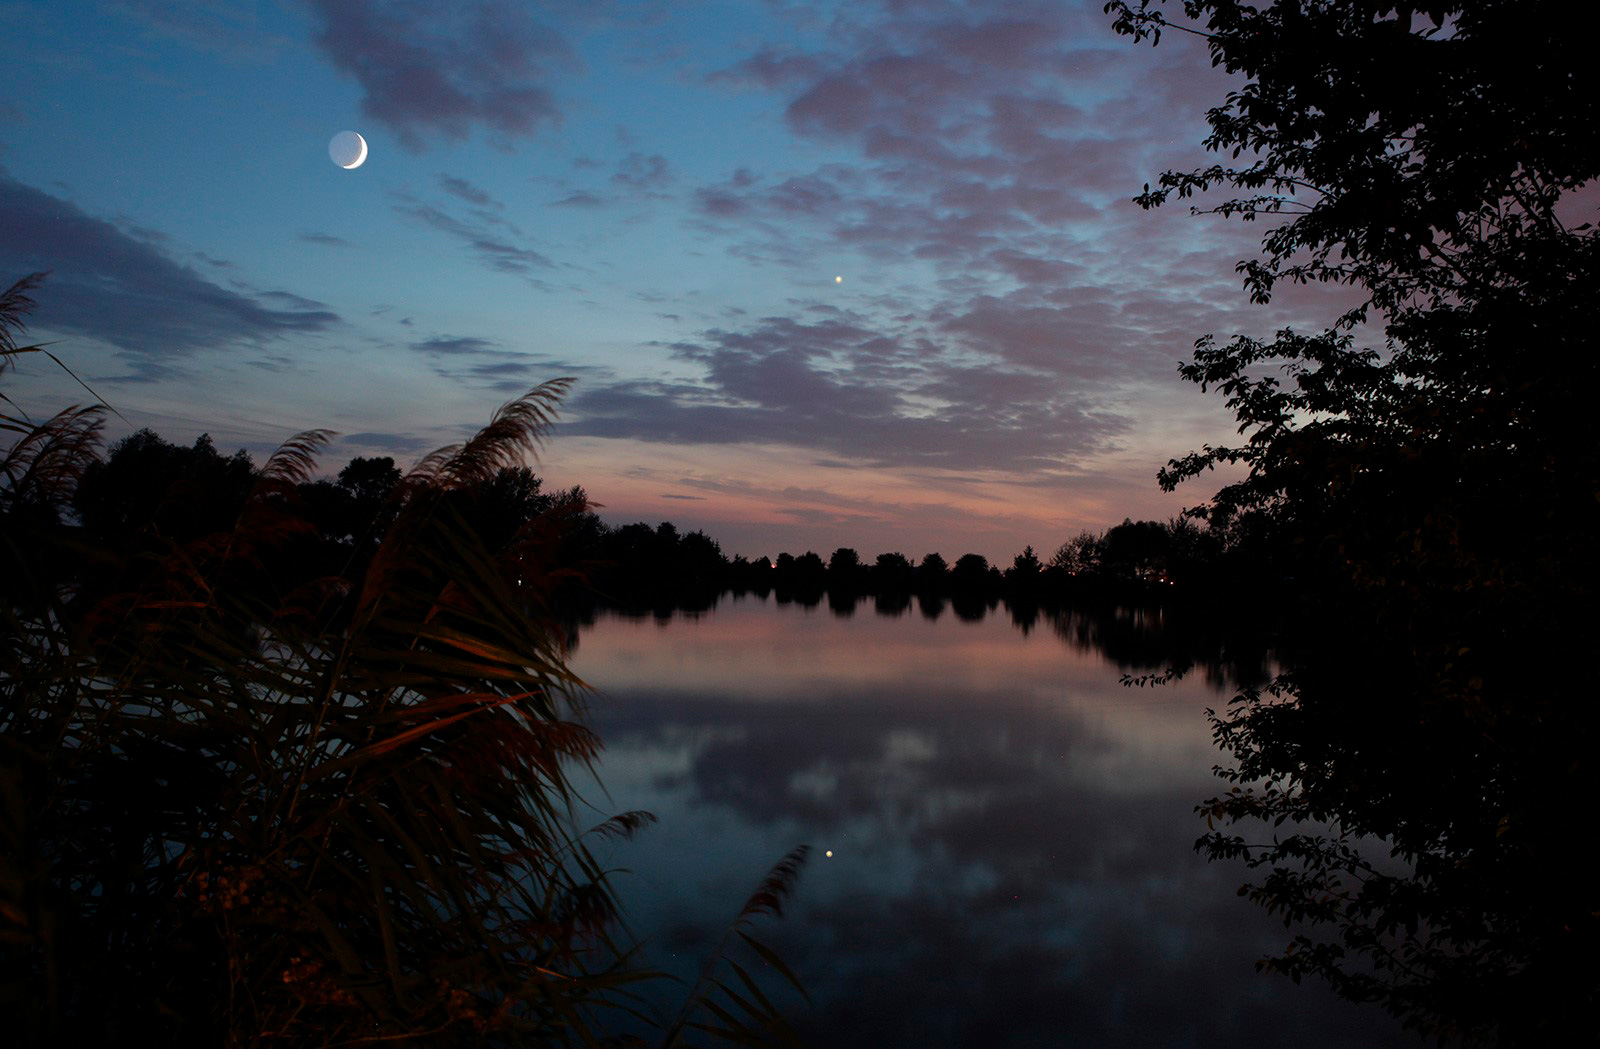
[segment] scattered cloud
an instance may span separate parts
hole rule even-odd
[[[596,368],[564,362],[544,355],[513,350],[496,341],[474,336],[440,335],[414,341],[408,344],[412,350],[429,358],[434,372],[444,378],[476,388],[508,395],[519,395],[546,380],[561,376],[595,375]]]
[[[512,138],[530,136],[541,128],[561,123],[561,113],[548,83],[576,61],[569,43],[557,32],[534,17],[535,8],[516,0],[482,0],[471,4],[442,6],[413,0],[309,0],[322,23],[314,40],[334,66],[356,80],[363,90],[362,111],[392,130],[406,147],[419,152],[433,139],[460,140],[477,124]]]
[[[466,202],[482,208],[498,208],[502,206],[485,191],[462,178],[441,174],[439,178],[439,185],[447,192]]]
[[[569,193],[566,197],[554,202],[549,206],[568,208],[595,209],[604,207],[609,203],[606,199],[587,191],[580,190]]]
[[[381,432],[360,432],[340,435],[339,440],[340,446],[365,450],[375,449],[402,455],[422,453],[433,449],[429,441],[414,434],[404,434]]]
[[[613,184],[632,190],[643,191],[657,190],[671,183],[673,179],[667,159],[659,154],[644,154],[636,151],[630,153],[624,158],[611,178]]]
[[[452,372],[450,378],[509,396],[521,395],[544,381],[565,374],[558,365],[554,367],[541,358],[533,359],[525,358],[518,361],[507,361],[477,364]]]
[[[48,270],[47,294],[42,295],[33,323],[59,331],[84,334],[119,348],[134,373],[129,379],[150,378],[165,371],[160,362],[238,342],[257,343],[279,337],[325,331],[339,322],[338,315],[321,303],[287,292],[222,287],[164,253],[160,239],[132,235],[126,228],[89,215],[72,202],[0,175],[0,228],[7,230],[0,242],[0,272],[19,274]]]
[[[812,252],[790,250],[797,236],[886,263],[922,259],[965,294],[998,281],[1035,286],[1115,282],[1127,258],[1114,244],[1136,189],[1174,158],[1158,155],[1158,144],[1199,141],[1206,87],[1220,78],[1203,49],[1183,40],[1163,45],[1161,62],[1141,63],[1092,7],[1028,0],[998,6],[930,0],[923,4],[863,3],[839,10],[823,29],[781,49],[765,45],[711,79],[776,93],[791,131],[827,147],[836,159],[809,171],[782,171],[760,177],[745,170],[695,188],[689,196],[704,223],[727,238],[728,250],[741,258],[807,266]]]
[[[265,63],[294,44],[284,35],[265,31],[255,5],[218,4],[209,0],[106,0],[101,8],[137,23],[141,28],[140,36],[152,39],[165,39],[238,62]]]
[[[523,235],[516,227],[505,221],[476,209],[474,213],[463,216],[446,211],[444,207],[425,202],[406,194],[400,194],[394,207],[396,212],[460,241],[480,264],[496,272],[527,276],[538,270],[552,268],[553,262],[541,253],[513,242],[510,238],[519,238]]]
[[[805,321],[776,315],[738,329],[712,329],[672,347],[677,357],[702,371],[700,381],[621,380],[580,390],[572,402],[571,433],[671,443],[737,443],[793,445],[817,450],[828,461],[857,466],[959,470],[1070,472],[1075,459],[1096,453],[1129,425],[1127,417],[1111,405],[1116,367],[1082,368],[1076,384],[1061,383],[1060,374],[990,353],[980,359],[960,342],[914,325],[879,328],[862,315],[842,312]]]
[[[728,68],[708,74],[707,82],[771,90],[813,81],[822,74],[824,67],[820,57],[783,49],[764,44],[757,53]]]
[[[820,489],[868,486],[864,478],[911,477],[954,507],[975,488],[1082,485],[1128,450],[1189,447],[1198,411],[1173,410],[1174,365],[1204,331],[1231,333],[1326,316],[1326,289],[1287,288],[1268,311],[1246,307],[1232,261],[1253,254],[1262,228],[1193,219],[1180,207],[1142,213],[1127,199],[1162,169],[1202,163],[1203,107],[1226,92],[1201,43],[1173,38],[1154,53],[1114,37],[1096,0],[941,0],[758,4],[696,51],[689,47],[704,14],[654,0],[479,0],[446,8],[413,0],[305,0],[315,50],[356,85],[364,112],[416,152],[483,135],[498,147],[555,130],[570,107],[575,129],[515,161],[534,197],[465,164],[398,157],[388,204],[417,252],[440,278],[429,309],[480,319],[482,335],[456,334],[445,317],[369,306],[396,293],[371,289],[347,307],[407,366],[395,383],[447,378],[451,396],[520,392],[554,374],[581,374],[562,433],[654,444],[667,460],[717,463],[731,483],[772,447],[797,476],[778,487],[732,495],[773,515],[849,528],[895,515],[929,517],[877,485],[855,505]],[[250,275],[115,213],[94,219],[66,198],[0,178],[0,260],[15,272],[55,270],[36,321],[96,335],[131,355],[135,380],[157,377],[183,353],[246,340],[252,379],[286,367],[282,336],[319,333],[340,322],[331,308],[288,291],[252,287]],[[255,14],[198,0],[113,0],[138,25],[118,24],[150,56],[247,31]],[[609,68],[584,82],[575,43],[590,55],[625,56],[628,92],[658,73],[670,113],[699,91],[706,127],[727,128],[727,153],[667,124],[612,128],[637,102],[613,96]],[[557,271],[574,286],[536,326],[498,294],[553,286]],[[677,465],[636,483],[639,499],[693,499]],[[285,228],[305,246],[370,250],[371,237],[346,238],[289,221]],[[1149,488],[1153,466],[1118,458],[1118,475]],[[969,507],[950,510],[949,529],[984,527]],[[544,349],[606,365],[577,366],[533,352]],[[309,263],[338,258],[299,248]],[[629,444],[588,443],[610,455]],[[760,121],[746,143],[742,120]]]
[[[813,466],[927,471],[947,483],[958,474],[1046,485],[1077,483],[1082,464],[1120,453],[1179,391],[1173,365],[1206,330],[1242,330],[1276,318],[1245,306],[1231,263],[1253,253],[1261,229],[1223,227],[1168,210],[1143,214],[1127,199],[1159,170],[1204,158],[1195,145],[1204,135],[1204,104],[1226,91],[1203,46],[1175,40],[1150,62],[1113,35],[1097,4],[1065,5],[1049,0],[983,5],[947,0],[908,4],[884,0],[834,9],[826,20],[792,7],[793,42],[759,49],[707,78],[721,88],[773,94],[789,130],[827,153],[823,163],[758,172],[742,166],[685,192],[695,228],[736,258],[811,274],[819,257],[848,259],[858,271],[831,306],[800,298],[785,314],[727,324],[671,346],[683,370],[673,379],[632,377],[580,392],[573,402],[576,432],[657,442],[780,444],[810,450]]]
[[[323,304],[315,300],[289,292],[280,290],[273,290],[258,293],[261,298],[269,300],[280,305],[308,313],[321,309]]]
[[[437,336],[413,342],[410,348],[425,354],[451,356],[478,355],[498,351],[498,344],[486,339],[467,336]]]

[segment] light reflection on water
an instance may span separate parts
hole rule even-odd
[[[1190,679],[1158,689],[1125,689],[1117,664],[1091,645],[1069,644],[1053,629],[1019,630],[1008,617],[878,616],[865,604],[848,617],[748,598],[668,623],[607,616],[583,630],[573,667],[599,691],[592,713],[607,749],[598,769],[607,795],[595,799],[608,812],[647,808],[661,823],[606,855],[633,872],[618,879],[632,933],[649,939],[645,963],[693,979],[710,946],[770,866],[800,842],[813,846],[796,898],[783,921],[757,929],[806,982],[814,1008],[790,995],[790,1015],[817,1046],[1211,1046],[1248,1039],[1255,1046],[1420,1045],[1382,1016],[1339,1002],[1327,990],[1254,974],[1253,960],[1288,937],[1287,931],[1234,894],[1244,872],[1207,863],[1193,852],[1196,803],[1219,790],[1210,770],[1218,761],[1202,711],[1229,696]]]

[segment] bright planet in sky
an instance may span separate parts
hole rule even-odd
[[[347,130],[338,133],[330,140],[328,151],[333,162],[342,168],[349,170],[360,167],[367,158],[368,148],[365,140],[359,133]]]

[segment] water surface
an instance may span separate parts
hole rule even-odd
[[[1027,633],[1002,612],[974,621],[951,614],[883,616],[864,603],[852,614],[749,598],[724,601],[711,612],[665,620],[607,615],[582,632],[574,667],[600,691],[592,713],[607,746],[600,768],[609,811],[646,808],[661,822],[607,856],[633,872],[618,879],[632,932],[647,938],[646,963],[693,979],[711,946],[770,866],[799,843],[812,848],[786,917],[756,930],[804,979],[815,1005],[788,994],[789,1015],[816,1046],[1418,1046],[1387,1017],[1341,1002],[1326,990],[1254,973],[1253,961],[1290,934],[1235,893],[1244,871],[1203,861],[1191,848],[1204,827],[1193,806],[1220,789],[1205,708],[1225,704],[1230,695],[1196,679],[1142,691],[1121,686],[1122,669],[1092,639],[1100,632],[1093,620],[1040,618]]]

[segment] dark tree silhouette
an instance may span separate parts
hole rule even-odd
[[[1006,572],[1008,580],[1014,578],[1026,580],[1032,583],[1043,569],[1043,565],[1035,553],[1032,546],[1028,544],[1023,551],[1014,557],[1012,566]]]
[[[824,577],[825,566],[820,556],[812,551],[808,551],[795,559],[794,564],[795,571],[800,578],[820,583]]]
[[[903,553],[893,552],[878,554],[871,571],[873,583],[879,594],[907,594],[912,590],[915,568]]]
[[[1247,440],[1174,460],[1160,477],[1167,489],[1225,462],[1249,471],[1197,511],[1225,533],[1244,585],[1296,626],[1283,642],[1293,670],[1265,691],[1247,693],[1215,724],[1219,741],[1233,753],[1235,789],[1204,808],[1221,826],[1201,844],[1214,857],[1243,857],[1264,875],[1246,891],[1266,908],[1313,926],[1265,965],[1293,976],[1320,975],[1349,997],[1380,1003],[1417,1027],[1499,1045],[1589,1043],[1600,992],[1600,885],[1569,843],[1596,837],[1596,705],[1548,672],[1591,647],[1597,624],[1600,417],[1590,405],[1600,369],[1600,240],[1576,191],[1599,176],[1600,73],[1566,3],[1471,0],[1426,5],[1320,0],[1251,5],[1227,0],[1186,0],[1187,25],[1173,25],[1156,2],[1110,2],[1119,30],[1145,39],[1178,29],[1203,35],[1215,62],[1247,80],[1211,113],[1208,146],[1236,163],[1167,174],[1137,199],[1147,208],[1221,189],[1205,211],[1270,219],[1260,257],[1239,264],[1248,292],[1264,302],[1285,282],[1334,281],[1358,289],[1362,302],[1322,333],[1281,332],[1273,339],[1201,340],[1184,377],[1223,393]],[[1395,860],[1373,863],[1361,836],[1385,841]],[[1289,835],[1254,830],[1256,820],[1308,824]],[[1381,349],[1359,348],[1356,337],[1383,339]]]
[[[1070,576],[1098,571],[1101,561],[1104,542],[1103,534],[1084,530],[1062,544],[1051,558],[1051,566]]]
[[[1126,518],[1122,523],[1109,530],[1100,545],[1100,570],[1141,579],[1164,578],[1171,542],[1169,532],[1163,524],[1153,521],[1134,522]]]
[[[73,495],[73,507],[86,530],[100,540],[119,543],[150,531],[170,541],[184,542],[231,528],[256,481],[255,466],[243,449],[226,458],[218,452],[208,434],[203,434],[188,448],[171,444],[149,429],[142,429],[114,443],[106,460],[87,465]]]
[[[360,504],[376,509],[386,503],[399,485],[403,476],[392,457],[354,457],[338,474],[336,482]]]
[[[685,585],[701,592],[719,593],[722,588],[723,578],[729,563],[723,554],[719,543],[701,531],[696,530],[689,533],[682,538],[678,548],[678,564],[680,577]]]
[[[967,553],[958,558],[950,572],[951,586],[967,589],[980,589],[988,586],[990,565],[984,556],[974,553]]]
[[[308,482],[300,487],[299,497],[306,516],[315,524],[321,537],[331,543],[368,552],[378,543],[399,508],[392,500],[403,476],[391,457],[365,458],[357,457],[345,466],[334,481],[322,480]]]
[[[828,563],[828,585],[830,593],[833,597],[840,599],[847,595],[854,596],[866,590],[869,581],[867,572],[856,549],[839,547],[830,555]]]

